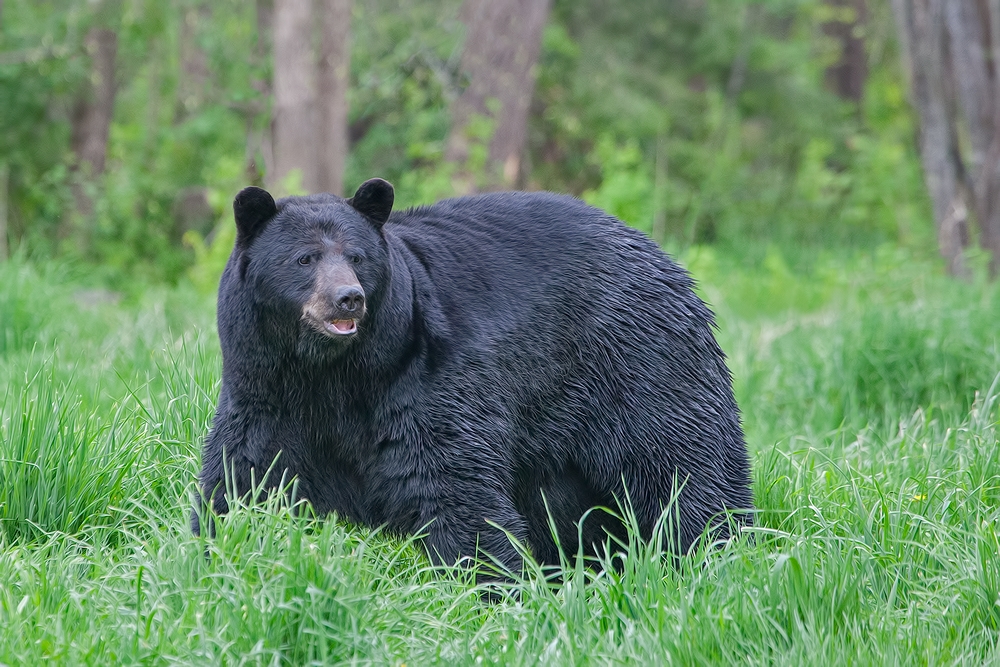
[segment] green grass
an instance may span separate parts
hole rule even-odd
[[[253,507],[236,507],[213,541],[189,535],[188,515],[200,444],[212,414],[220,370],[210,302],[187,287],[128,295],[122,304],[81,305],[78,281],[17,259],[0,268],[0,663],[365,664],[1000,664],[1000,380],[1000,290],[983,282],[958,283],[941,276],[933,263],[888,252],[847,260],[819,259],[794,272],[775,251],[756,264],[697,249],[684,255],[718,314],[752,451],[758,523],[752,535],[672,564],[646,545],[631,543],[620,569],[598,574],[569,562],[560,587],[531,572],[495,604],[487,604],[465,571],[433,569],[416,545],[338,521],[295,515],[278,498]]]

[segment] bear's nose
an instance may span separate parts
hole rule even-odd
[[[348,286],[341,286],[336,293],[336,304],[341,310],[352,313],[363,309],[365,301],[364,293],[359,286],[352,285]]]

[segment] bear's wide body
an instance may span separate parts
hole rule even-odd
[[[260,190],[237,199],[238,242],[220,284],[218,321],[223,353],[223,381],[217,413],[204,449],[200,486],[219,512],[226,511],[223,458],[241,494],[277,460],[268,482],[298,476],[300,493],[321,513],[335,511],[351,520],[407,535],[424,529],[430,555],[447,562],[482,551],[517,569],[520,558],[498,525],[528,545],[540,562],[559,562],[547,515],[551,512],[563,550],[571,555],[579,547],[577,521],[592,506],[616,507],[627,498],[645,535],[677,492],[678,548],[685,550],[714,522],[717,536],[728,534],[722,511],[751,509],[747,453],[723,353],[713,337],[713,315],[692,290],[692,279],[647,237],[574,198],[543,193],[500,193],[454,199],[390,215],[392,186],[369,187],[370,181],[350,201],[327,195],[273,201]],[[589,552],[622,527],[599,512],[583,525],[584,549]],[[364,306],[344,299],[344,288],[363,292]]]

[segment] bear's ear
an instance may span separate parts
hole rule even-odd
[[[387,220],[391,212],[394,199],[394,189],[390,183],[380,178],[373,178],[363,183],[358,189],[353,197],[346,201],[355,209],[374,223],[379,230]]]
[[[235,198],[233,204],[237,233],[236,245],[243,249],[247,248],[254,238],[261,232],[268,221],[276,215],[277,209],[273,197],[266,191],[257,187],[247,187],[240,191]]]

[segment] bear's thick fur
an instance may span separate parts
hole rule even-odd
[[[350,200],[326,194],[275,200],[259,187],[242,190],[234,202],[238,239],[219,286],[218,325],[223,355],[223,380],[217,411],[204,447],[200,488],[219,513],[228,511],[224,479],[227,474],[241,494],[277,460],[268,484],[297,475],[299,493],[320,513],[335,511],[350,520],[407,535],[426,530],[425,547],[436,562],[487,554],[515,570],[521,565],[517,551],[495,523],[526,544],[541,563],[560,562],[547,517],[550,511],[565,554],[578,550],[578,520],[591,507],[630,504],[646,537],[678,488],[676,547],[685,551],[710,524],[718,537],[729,534],[724,510],[751,510],[748,459],[728,369],[713,335],[713,314],[692,290],[692,279],[643,234],[574,198],[546,193],[499,193],[453,199],[391,215],[393,186],[377,178],[364,183]],[[597,512],[583,524],[584,551],[590,552],[623,529],[610,515]]]

